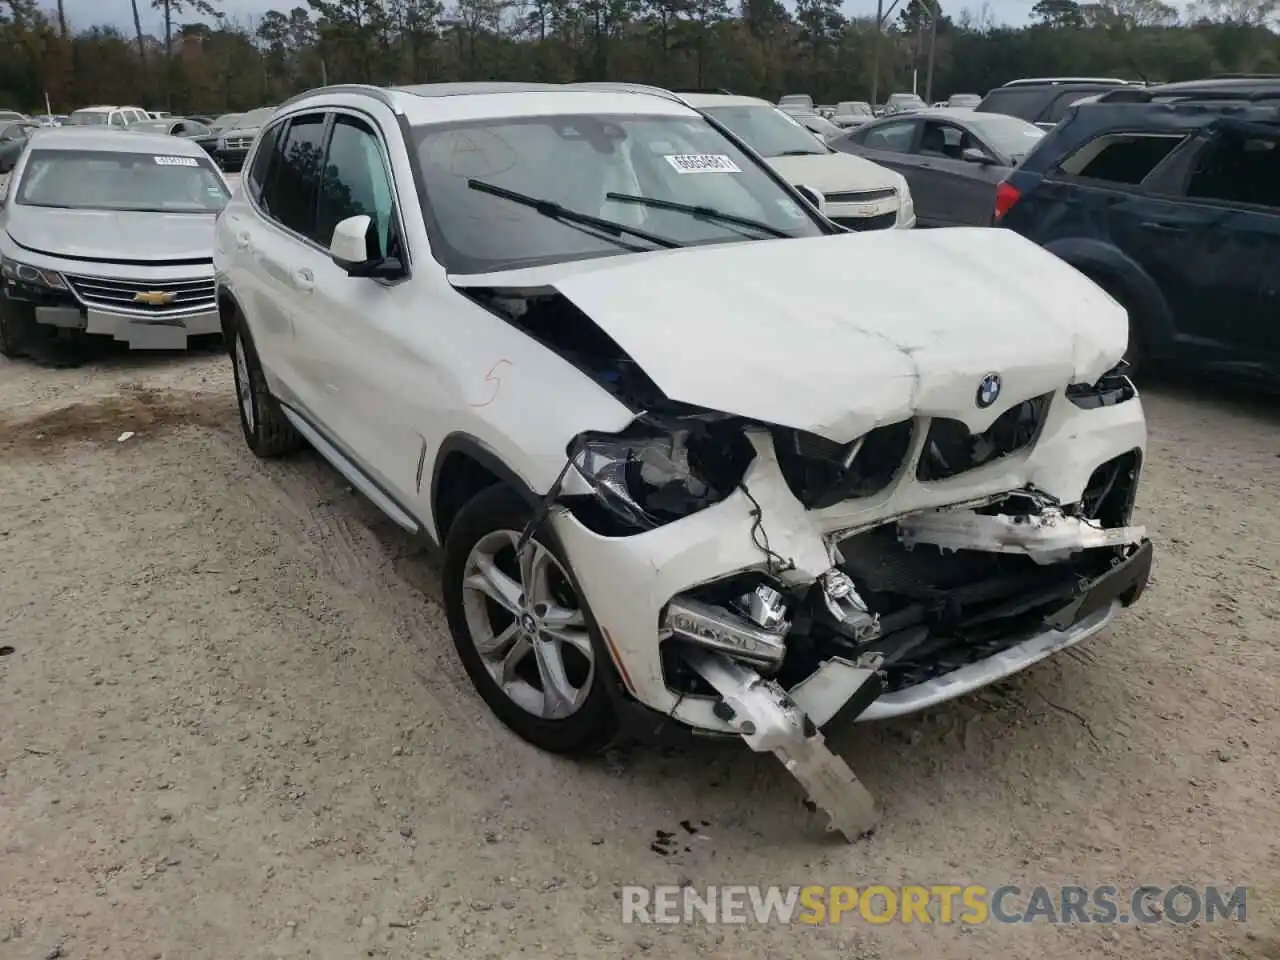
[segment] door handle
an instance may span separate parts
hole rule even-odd
[[[292,281],[295,288],[302,292],[310,292],[314,286],[314,276],[311,270],[307,268],[301,268],[294,271],[292,275]]]
[[[1140,225],[1144,228],[1153,231],[1174,234],[1184,234],[1188,231],[1186,226],[1155,221],[1143,221]]]
[[[933,164],[928,161],[920,161],[919,164],[920,167],[926,169],[933,169]]]

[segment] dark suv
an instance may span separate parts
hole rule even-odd
[[[974,109],[978,112],[997,113],[1013,116],[1049,130],[1062,119],[1071,106],[1082,100],[1125,87],[1142,89],[1144,85],[1116,78],[1029,78],[1010,82],[989,91]]]
[[[1248,85],[1229,95],[1226,82],[1207,95],[1203,86],[1123,90],[1071,110],[997,190],[995,223],[1033,240],[1090,276],[1128,309],[1131,318],[1129,361],[1168,360],[1280,387],[1280,83]]]

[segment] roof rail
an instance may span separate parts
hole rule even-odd
[[[1212,75],[1209,79],[1216,80],[1280,80],[1280,74],[1272,73],[1221,73]]]
[[[371,96],[388,106],[392,105],[392,99],[388,91],[384,88],[365,84],[334,84],[310,89],[297,94],[287,99],[278,105],[276,109],[281,109],[318,94],[338,94],[342,93],[361,94]]]
[[[734,95],[732,91],[724,88],[670,88],[671,92],[679,94],[703,94],[726,95],[730,96]]]
[[[1064,84],[1075,83],[1130,85],[1142,85],[1140,81],[1127,80],[1118,78],[1098,77],[1067,77],[1022,78],[1009,81],[1001,86],[1008,87]]]
[[[1257,90],[1234,88],[1206,88],[1174,91],[1163,95],[1159,87],[1142,89],[1123,88],[1111,91],[1098,98],[1098,103],[1149,103],[1155,101],[1166,103],[1199,102],[1255,102],[1273,100],[1280,100],[1280,84],[1276,88]]]
[[[612,92],[644,94],[656,96],[688,106],[687,102],[676,92],[669,89],[650,85],[618,81],[584,81],[564,85],[568,87],[589,90],[598,90],[604,92]]]

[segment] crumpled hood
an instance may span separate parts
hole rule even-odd
[[[859,156],[837,152],[823,155],[772,157],[765,161],[789,183],[806,185],[824,193],[843,191],[852,192],[897,187],[902,178],[898,174]]]
[[[1127,343],[1127,314],[1107,293],[1069,265],[1009,230],[954,228],[735,243],[564,264],[480,276],[450,277],[456,287],[555,288],[609,334],[672,400],[812,432],[845,443],[875,427],[921,414],[956,418],[978,432],[1016,403],[1074,383],[1093,383],[1121,359]],[[994,405],[981,410],[975,402],[980,381],[989,373],[1000,374],[1003,389]]]
[[[14,204],[8,208],[5,226],[12,239],[24,248],[48,255],[107,261],[154,261],[159,263],[183,260],[212,259],[215,214],[180,214],[61,209]]]

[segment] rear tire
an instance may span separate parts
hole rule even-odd
[[[7,299],[0,300],[0,356],[12,359],[25,355],[23,347],[29,338],[33,324],[31,319],[20,314],[22,307]]]
[[[243,317],[237,316],[230,329],[231,337],[228,345],[233,365],[239,415],[245,441],[254,454],[261,458],[273,458],[296,452],[306,443],[285,415],[280,404],[271,394],[257,353]]]

